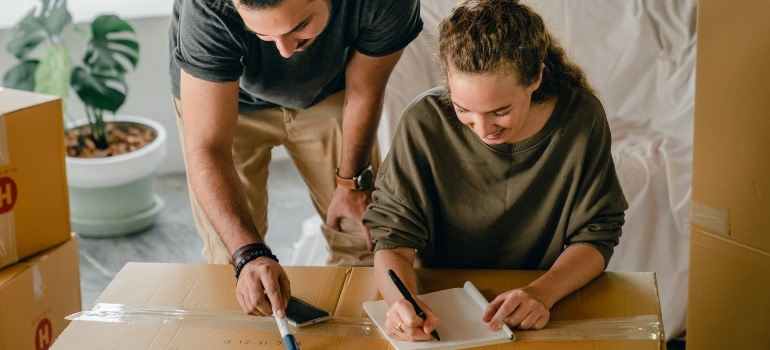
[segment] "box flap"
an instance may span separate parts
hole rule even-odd
[[[0,289],[4,288],[4,285],[12,283],[13,279],[17,277],[17,276],[21,274],[30,267],[29,264],[22,263],[18,263],[13,265],[0,269]]]
[[[95,303],[115,303],[129,305],[147,305],[163,307],[175,307],[187,309],[202,309],[241,310],[234,293],[236,282],[231,265],[211,264],[163,264],[130,262],[125,265],[97,299]],[[343,285],[347,271],[344,267],[325,268],[321,267],[294,267],[285,267],[293,287],[293,295],[330,312],[336,308],[337,300]]]
[[[688,300],[687,321],[688,331],[687,346],[693,349],[760,349],[767,346],[768,335],[766,326],[770,323],[770,304],[766,300],[770,286],[770,254],[735,243],[694,227],[691,233],[690,276],[690,291]],[[714,337],[713,334],[730,334],[725,337]],[[764,229],[765,234],[770,233]]]
[[[245,316],[234,295],[236,282],[231,265],[192,264],[127,263],[95,302],[95,307],[106,305],[121,308],[118,312],[106,312],[89,321],[78,319],[70,325],[54,344],[54,349],[112,348],[116,344],[125,344],[125,348],[138,349],[198,348],[211,349],[248,349],[256,346],[266,349],[283,349],[274,320],[268,317]],[[300,267],[286,266],[293,290],[293,295],[330,312],[335,309],[349,269],[345,267]],[[341,339],[337,336],[315,332],[321,328],[313,326],[298,333],[297,340],[311,348],[334,348]]]
[[[0,87],[0,115],[2,115],[17,111],[22,109],[58,99],[61,97],[30,92],[19,90]]]
[[[548,332],[513,330],[517,337],[515,346],[532,349],[660,349],[664,343],[663,327],[656,279],[654,272],[605,272],[588,285],[561,300],[552,309]],[[416,269],[424,293],[450,288],[461,287],[465,281],[472,281],[486,299],[491,300],[502,292],[524,286],[542,275],[545,271],[520,271]],[[363,301],[381,299],[374,278],[374,269],[369,267],[354,267],[342,293],[335,316],[366,316],[362,309]],[[509,345],[484,346],[483,349],[504,349]]]
[[[738,2],[698,1],[698,39],[695,87],[695,107],[692,179],[692,223],[708,230],[713,234],[733,242],[770,253],[770,238],[765,229],[770,226],[770,198],[768,191],[770,180],[770,158],[766,155],[770,146],[770,112],[769,88],[770,68],[766,63],[766,57],[770,57],[770,45],[766,45],[770,32],[767,15],[770,11],[770,1],[742,1]],[[719,216],[718,225],[708,219]]]

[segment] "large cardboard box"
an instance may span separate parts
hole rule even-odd
[[[129,263],[116,276],[97,300],[92,309],[78,314],[52,346],[53,350],[114,349],[244,349],[285,350],[273,318],[244,316],[234,296],[235,280],[229,265]],[[517,341],[489,349],[665,349],[656,281],[653,273],[608,272],[554,306],[549,331],[516,331]],[[294,330],[302,350],[317,349],[391,350],[390,344],[363,312],[363,301],[379,298],[373,276],[373,269],[365,267],[302,267],[286,266],[294,295],[334,314],[330,321]],[[470,279],[489,300],[495,293],[526,284],[543,273],[536,271],[419,270],[420,278],[427,291],[459,286]]]
[[[688,349],[766,349],[770,341],[770,303],[766,300],[770,292],[770,155],[770,66],[766,63],[770,54],[770,2],[755,0],[726,1],[716,0],[703,0],[698,2],[698,34],[695,99],[691,242],[690,249],[690,272],[686,340]]]
[[[0,267],[6,266],[70,239],[69,203],[66,176],[61,98],[9,89],[0,88]]]
[[[81,310],[81,300],[79,274],[79,262],[76,236],[72,236],[70,240],[58,246],[0,270],[0,350],[41,350],[48,349],[55,339],[70,322],[64,318],[68,315]]]

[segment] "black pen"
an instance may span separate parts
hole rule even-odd
[[[392,269],[389,269],[388,272],[389,275],[400,292],[405,299],[410,302],[414,309],[417,315],[424,320],[427,318],[424,312],[418,305],[411,295],[409,291],[400,279]],[[440,341],[440,337],[435,329],[430,334],[438,341]]]

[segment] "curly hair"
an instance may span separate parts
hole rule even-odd
[[[581,68],[569,61],[563,48],[559,45],[548,31],[542,18],[528,6],[521,4],[516,0],[464,0],[456,5],[448,16],[443,19],[439,25],[439,49],[438,56],[445,79],[448,66],[465,73],[490,73],[507,70],[518,74],[520,85],[530,86],[538,81],[541,68],[544,65],[541,85],[532,94],[532,103],[541,103],[567,89],[578,87],[592,91]]]

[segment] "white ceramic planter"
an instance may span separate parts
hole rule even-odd
[[[166,155],[167,132],[160,123],[146,117],[120,115],[108,121],[136,123],[155,130],[157,136],[153,142],[139,150],[116,156],[101,158],[88,158],[66,157],[67,178],[69,190],[71,229],[84,237],[99,238],[120,236],[140,232],[151,226],[164,206],[162,199],[154,194],[154,181],[157,171]],[[81,126],[84,122],[75,123]]]

